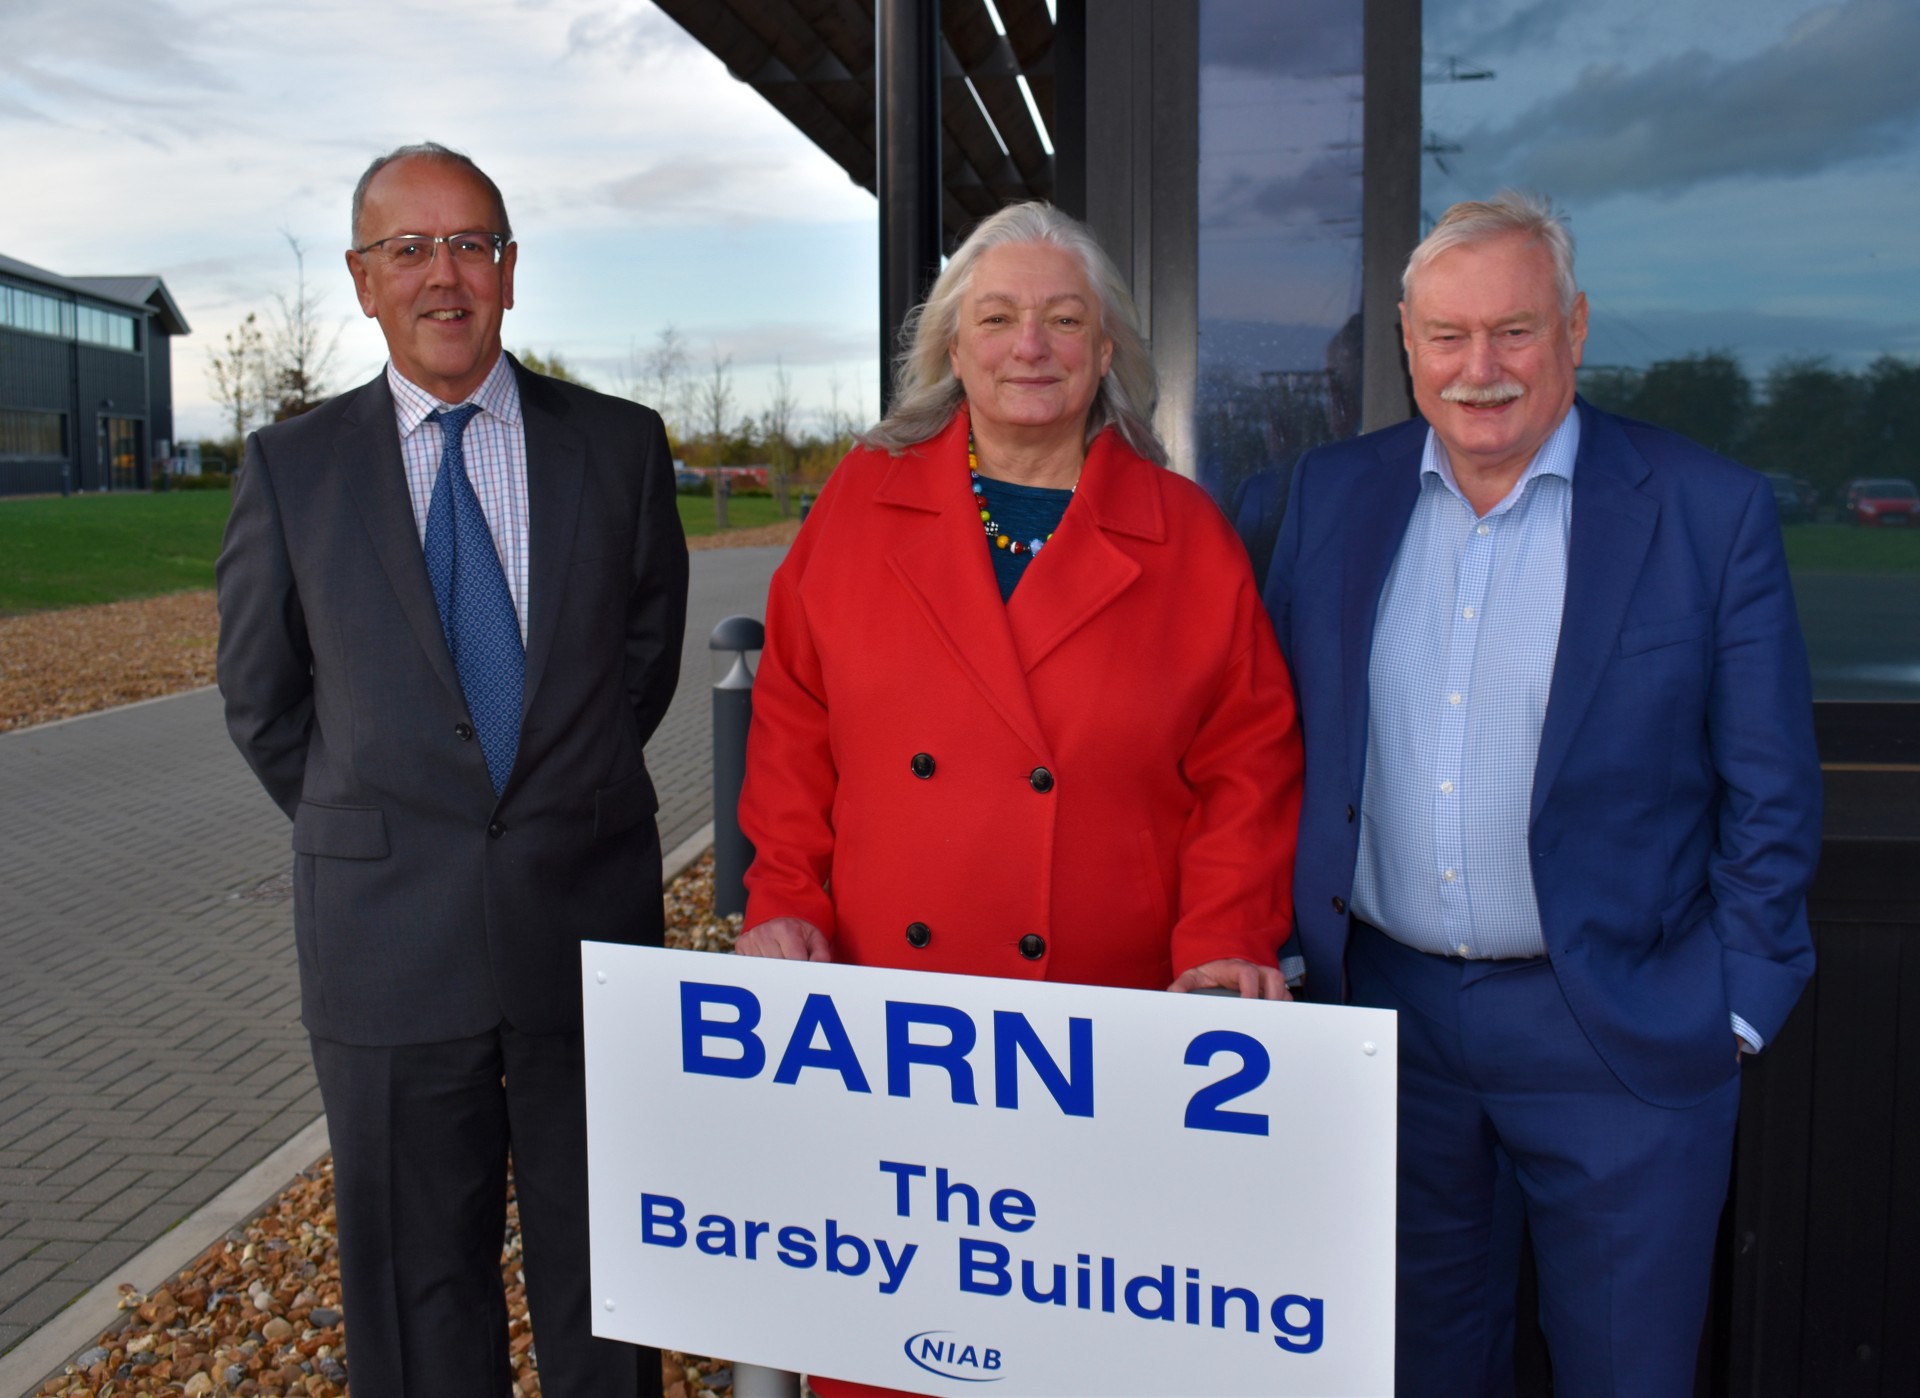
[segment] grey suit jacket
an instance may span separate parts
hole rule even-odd
[[[516,363],[528,456],[529,616],[522,732],[515,767],[496,798],[441,629],[408,492],[386,375],[307,414],[252,434],[217,570],[221,624],[218,671],[231,736],[273,800],[294,820],[295,920],[305,1026],[322,1037],[361,1045],[429,1042],[480,1033],[504,1019],[531,1033],[563,1032],[580,1024],[579,941],[657,942],[661,936],[660,859],[644,745],[666,710],[678,678],[688,565],[664,428],[652,410],[526,371]]]

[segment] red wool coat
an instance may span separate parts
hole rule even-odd
[[[830,938],[835,959],[858,964],[1159,989],[1188,967],[1236,956],[1270,967],[1291,926],[1290,887],[1301,784],[1301,751],[1291,686],[1241,545],[1214,503],[1193,483],[1134,455],[1110,429],[1090,446],[1076,497],[1008,603],[1001,601],[966,468],[967,419],[964,408],[941,434],[902,456],[856,448],[835,471],[770,588],[765,649],[756,682],[741,823],[755,847],[745,925],[787,915],[811,921]]]

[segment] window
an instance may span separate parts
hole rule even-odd
[[[0,458],[47,458],[64,459],[67,455],[64,414],[55,412],[13,409],[0,409]]]
[[[1421,202],[1426,225],[1452,203],[1512,186],[1548,194],[1569,214],[1592,318],[1579,387],[1596,405],[1672,428],[1771,477],[1820,700],[1920,700],[1920,514],[1903,501],[1920,479],[1920,252],[1912,231],[1913,172],[1920,163],[1920,125],[1912,99],[1916,32],[1910,7],[1857,0],[1596,0],[1590,5],[1547,6],[1525,0],[1425,0]],[[1896,490],[1858,506],[1849,487],[1891,480]]]
[[[78,308],[78,338],[83,342],[129,351],[136,350],[135,321],[132,316],[82,304]]]
[[[132,352],[139,348],[137,318],[131,314],[73,302],[21,287],[0,285],[0,326],[54,337],[65,338]]]

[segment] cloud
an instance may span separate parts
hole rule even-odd
[[[652,4],[637,6],[618,5],[599,9],[575,17],[568,28],[566,50],[567,59],[608,59],[622,66],[646,66],[690,52],[705,54],[707,50]]]
[[[1884,353],[1910,357],[1920,352],[1920,321],[1888,322],[1832,314],[1782,314],[1734,308],[1699,310],[1646,310],[1624,315],[1602,301],[1593,306],[1586,356],[1588,366],[1641,366],[1720,346],[1734,346],[1750,373],[1761,373],[1784,357],[1824,353],[1843,367],[1860,367]]]
[[[193,41],[204,36],[204,25],[163,0],[12,0],[0,10],[0,76],[9,87],[15,85],[63,98],[82,96],[90,102],[141,107],[161,107],[182,94],[230,91],[234,85],[215,67],[192,52]]]
[[[1588,66],[1569,89],[1522,112],[1504,126],[1483,126],[1462,134],[1461,179],[1477,186],[1503,182],[1588,197],[1631,191],[1673,194],[1715,179],[1805,176],[1844,161],[1882,156],[1906,146],[1920,112],[1920,85],[1912,61],[1920,49],[1920,7],[1908,0],[1849,0],[1808,13],[1780,42],[1745,59],[1724,62],[1696,49],[1637,70],[1615,62]]]
[[[1349,0],[1291,0],[1285,5],[1212,5],[1201,20],[1201,64],[1252,70],[1264,76],[1322,77],[1335,73],[1358,73],[1362,64],[1362,32],[1358,8]]]

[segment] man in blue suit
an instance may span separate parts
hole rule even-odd
[[[1545,201],[1510,193],[1452,208],[1410,258],[1399,311],[1422,419],[1312,453],[1297,468],[1266,597],[1296,681],[1308,762],[1294,895],[1311,996],[1398,1010],[1401,1064],[1397,1392],[1455,1397],[1511,1392],[1514,1304],[1522,1221],[1531,1227],[1557,1395],[1690,1394],[1739,1096],[1738,1060],[1776,1036],[1814,965],[1803,901],[1818,853],[1820,787],[1806,662],[1771,494],[1763,478],[1667,432],[1600,412],[1574,395],[1588,312],[1573,279],[1571,237]]]

